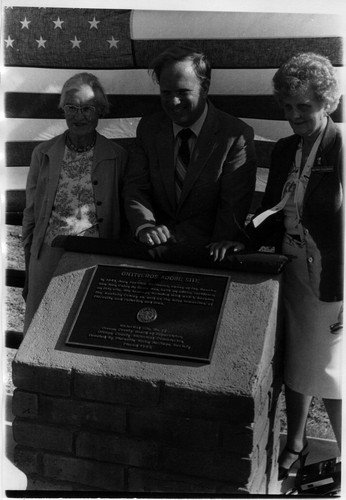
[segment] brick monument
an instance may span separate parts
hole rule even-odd
[[[16,465],[28,476],[28,490],[92,491],[126,493],[221,494],[269,494],[276,482],[280,424],[279,420],[281,383],[280,360],[279,290],[280,276],[213,270],[213,275],[226,274],[230,277],[210,362],[191,361],[66,345],[66,338],[79,309],[92,270],[99,264],[182,271],[183,267],[170,264],[147,262],[119,257],[70,252],[64,255],[35,317],[13,362],[13,381],[16,388],[13,400],[15,452]],[[197,272],[193,267],[186,267],[186,271]]]

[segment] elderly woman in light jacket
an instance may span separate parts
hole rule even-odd
[[[33,151],[26,189],[26,206],[24,211],[22,236],[26,263],[26,283],[23,293],[26,303],[24,330],[25,334],[43,296],[63,251],[59,248],[52,247],[52,242],[57,235],[73,235],[119,239],[121,231],[121,203],[120,199],[127,154],[123,148],[96,132],[98,120],[108,112],[109,106],[107,98],[102,86],[96,77],[89,73],[78,73],[64,83],[58,107],[63,110],[68,128],[64,133],[37,146]]]

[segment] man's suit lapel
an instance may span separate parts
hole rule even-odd
[[[156,144],[161,178],[166,190],[167,199],[173,211],[175,211],[176,207],[175,180],[174,151],[174,139],[172,123],[168,118],[163,120],[161,127],[157,135]]]
[[[178,206],[178,210],[180,208],[206,164],[213,151],[216,146],[215,134],[216,134],[218,127],[218,120],[216,114],[215,109],[211,103],[209,103],[208,113],[194,148],[192,158],[186,174]]]

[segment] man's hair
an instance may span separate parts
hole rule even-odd
[[[159,84],[162,71],[165,67],[177,62],[187,61],[191,61],[197,78],[200,80],[201,86],[209,88],[211,77],[211,65],[206,55],[192,46],[186,45],[175,45],[168,48],[154,59],[150,65],[152,76],[155,81]]]
[[[294,56],[281,66],[275,74],[273,78],[274,95],[279,104],[282,105],[282,99],[301,94],[311,88],[314,93],[316,101],[323,103],[329,113],[333,112],[337,108],[341,94],[338,82],[336,76],[336,71],[327,57],[311,52],[306,52]]]
[[[72,90],[77,91],[84,85],[87,85],[92,88],[95,94],[95,98],[97,102],[97,105],[102,113],[103,114],[108,113],[109,109],[109,103],[105,92],[103,87],[97,77],[91,73],[83,72],[74,75],[65,82],[62,89],[58,108],[62,108],[65,104],[66,100],[66,94]]]

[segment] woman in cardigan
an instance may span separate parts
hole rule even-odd
[[[24,211],[22,236],[26,263],[26,284],[23,295],[26,300],[26,308],[24,326],[25,333],[44,294],[63,250],[52,246],[52,242],[57,235],[75,235],[119,239],[121,227],[120,212],[120,195],[127,156],[125,150],[108,139],[96,132],[98,120],[108,112],[109,106],[106,94],[98,79],[91,73],[78,73],[64,83],[58,107],[63,110],[68,129],[62,134],[37,146],[33,151],[26,189],[26,207]]]
[[[340,92],[333,67],[328,59],[313,53],[304,53],[292,58],[277,71],[273,80],[275,96],[295,134],[277,142],[273,151],[268,181],[261,208],[246,229],[248,245],[258,247],[265,243],[265,235],[276,233],[279,237],[281,252],[295,257],[286,267],[284,278],[285,344],[284,359],[284,374],[288,432],[286,446],[279,458],[279,480],[286,478],[295,463],[304,464],[308,451],[306,435],[306,425],[309,408],[314,395],[323,399],[339,448],[341,447],[341,380],[342,376],[341,353],[343,270],[343,205],[342,134],[329,116],[337,107],[340,99]],[[240,250],[245,246],[235,241],[212,245],[210,251],[215,260],[223,259],[228,249]]]

